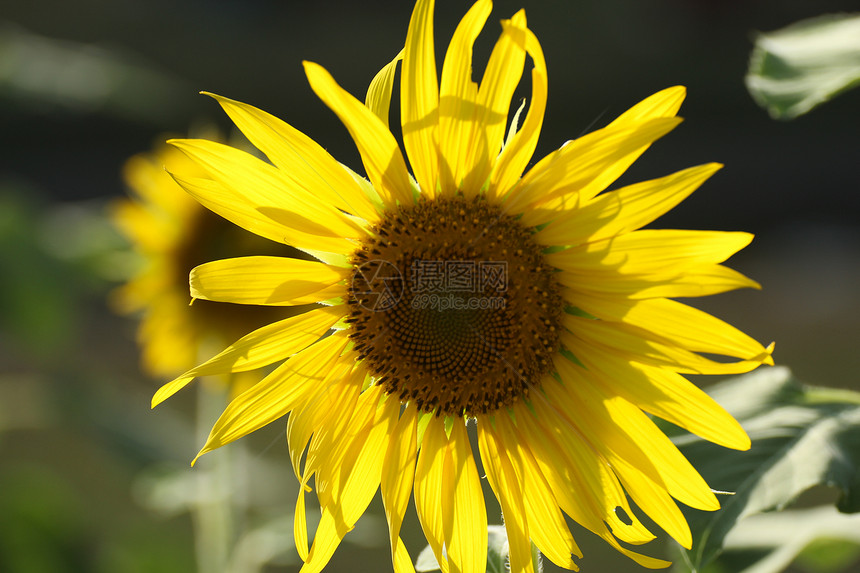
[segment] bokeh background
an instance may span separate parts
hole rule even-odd
[[[173,135],[211,124],[231,132],[216,103],[196,93],[208,90],[264,108],[312,136],[341,161],[360,169],[360,160],[344,128],[306,86],[301,60],[320,62],[350,91],[362,98],[370,79],[403,45],[412,2],[295,2],[283,0],[5,0],[0,8],[0,460],[0,572],[83,572],[298,571],[290,521],[297,491],[280,422],[188,468],[224,397],[189,389],[152,412],[148,402],[159,382],[140,373],[134,320],[111,313],[105,298],[131,267],[126,244],[104,218],[106,205],[127,192],[119,172],[126,159]],[[847,93],[793,122],[775,122],[749,98],[743,83],[754,31],[772,31],[808,16],[859,9],[855,0],[609,0],[600,2],[499,0],[477,48],[478,62],[484,61],[499,31],[497,21],[523,7],[543,46],[549,70],[550,99],[538,156],[608,121],[645,96],[670,85],[686,84],[685,122],[643,156],[621,183],[659,176],[697,163],[720,161],[727,167],[659,223],[663,227],[754,231],[758,238],[734,259],[733,266],[763,283],[764,290],[732,293],[696,302],[764,342],[777,341],[776,359],[809,383],[857,388],[860,369],[860,214],[860,92]],[[326,570],[358,572],[390,571],[384,515],[377,499]],[[637,568],[582,532],[583,571],[633,571]],[[438,0],[437,45],[442,48],[470,2]],[[413,513],[403,537],[415,556],[424,544]],[[499,523],[498,508],[490,508],[490,520]]]

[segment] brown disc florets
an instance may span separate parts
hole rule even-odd
[[[541,248],[532,239],[533,231],[482,198],[469,201],[458,197],[428,200],[386,211],[351,260],[354,271],[347,287],[352,339],[360,356],[386,392],[404,401],[414,401],[422,411],[436,411],[437,415],[469,416],[511,406],[516,398],[526,396],[552,368],[552,357],[559,348],[559,324],[562,305],[553,269],[544,262]]]

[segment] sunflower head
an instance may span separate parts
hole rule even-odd
[[[386,212],[351,259],[354,271],[348,283],[349,322],[354,348],[387,393],[403,401],[413,401],[420,410],[442,416],[469,416],[509,407],[522,398],[552,370],[552,359],[558,349],[562,307],[555,272],[544,260],[542,247],[533,241],[534,230],[526,228],[500,207],[477,195],[469,201],[460,193],[450,198],[425,199]]]
[[[322,305],[248,333],[221,353],[162,387],[152,401],[157,405],[199,375],[277,366],[225,408],[199,456],[289,414],[287,441],[300,488],[294,535],[305,573],[320,571],[379,489],[385,505],[395,571],[413,568],[399,532],[411,494],[424,532],[443,571],[483,572],[486,563],[487,521],[481,474],[504,510],[512,571],[529,571],[533,564],[532,543],[557,565],[574,570],[580,552],[565,522],[565,514],[641,565],[661,568],[669,563],[629,550],[653,539],[629,500],[686,548],[692,536],[676,502],[708,511],[720,507],[710,488],[652,421],[655,415],[729,448],[748,449],[750,440],[736,421],[682,375],[740,373],[771,362],[771,350],[724,322],[673,299],[708,295],[758,284],[721,264],[752,239],[747,233],[642,229],[688,196],[721,166],[710,163],[639,183],[613,188],[615,181],[653,142],[676,127],[685,88],[671,87],[647,98],[601,129],[571,141],[529,167],[543,121],[547,95],[547,72],[541,48],[522,11],[505,21],[479,83],[472,79],[472,47],[490,14],[491,2],[478,0],[456,28],[437,76],[431,0],[416,2],[403,51],[374,78],[363,103],[342,89],[321,65],[304,62],[311,88],[344,124],[360,152],[366,178],[338,162],[308,136],[256,107],[213,96],[268,161],[206,139],[171,141],[197,168],[172,170],[173,178],[202,204],[237,225],[280,244],[289,244],[313,257],[256,256],[210,261],[191,271],[191,293],[196,299],[271,306]],[[309,550],[304,508],[313,481],[323,513]],[[399,62],[402,147],[389,128],[389,106]],[[513,93],[529,66],[531,90],[527,111],[510,109]],[[469,433],[475,432],[480,456],[474,455]]]

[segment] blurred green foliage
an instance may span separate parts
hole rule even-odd
[[[729,555],[725,558],[736,571],[747,570],[768,573],[780,572],[809,543],[844,528],[855,530],[860,519],[860,393],[806,385],[795,379],[786,367],[771,367],[727,380],[709,389],[709,394],[742,424],[752,440],[751,450],[740,452],[717,447],[695,436],[667,426],[667,431],[681,451],[699,471],[711,487],[728,493],[721,496],[721,509],[715,513],[689,510],[685,513],[693,533],[693,548],[682,555],[690,571],[711,571],[705,567],[726,551]],[[826,486],[838,492],[836,507],[841,514],[824,505],[815,516],[802,512],[781,512],[800,496],[816,487]],[[847,535],[845,541],[860,542],[859,537]],[[762,555],[752,555],[750,550],[759,550]],[[757,514],[776,511],[763,517]],[[747,561],[742,569],[738,561]]]
[[[778,31],[759,34],[756,39],[745,81],[752,97],[776,119],[793,119],[808,112],[839,94],[860,85],[860,15],[830,14],[799,22]]]

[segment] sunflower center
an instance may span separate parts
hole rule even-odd
[[[490,412],[513,404],[514,400],[527,395],[552,368],[552,357],[559,346],[560,294],[552,269],[544,262],[541,249],[532,239],[533,231],[482,198],[469,201],[458,198],[428,200],[386,211],[370,236],[352,256],[354,272],[349,284],[351,335],[358,353],[386,391],[404,401],[414,401],[421,410],[443,415],[464,416]]]

